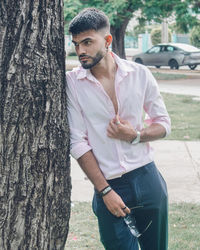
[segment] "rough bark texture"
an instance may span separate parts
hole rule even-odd
[[[0,5],[0,250],[30,249],[31,250],[64,249],[66,239],[68,231],[68,224],[70,213],[70,198],[71,186],[69,160],[69,139],[66,110],[65,75],[64,31],[63,26],[63,0],[1,0]]]
[[[126,28],[128,24],[130,19],[128,18],[124,20],[123,24],[117,27],[118,26],[111,26],[111,33],[113,37],[112,48],[113,52],[114,52],[119,56],[122,58],[126,59],[125,51],[124,40]]]

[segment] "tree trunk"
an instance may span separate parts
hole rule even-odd
[[[126,18],[120,26],[111,26],[111,33],[113,37],[112,47],[112,51],[118,55],[120,57],[124,59],[126,59],[125,48],[124,40],[126,28],[129,22],[130,18]]]
[[[69,160],[69,135],[66,111],[65,72],[65,65],[63,15],[62,11],[63,5],[63,0],[17,0],[5,0],[0,2],[0,250],[31,250],[64,249],[68,231],[68,224],[70,213],[70,200],[71,186]]]

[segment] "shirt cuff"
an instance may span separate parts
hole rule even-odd
[[[150,126],[151,124],[156,123],[161,125],[165,128],[166,132],[166,133],[165,137],[169,135],[171,132],[171,123],[170,118],[168,119],[152,119],[148,117],[145,119],[145,123]]]
[[[88,144],[84,143],[80,143],[77,145],[72,147],[70,151],[71,154],[73,158],[77,159],[76,160],[86,153],[87,152],[91,150],[92,149]]]
[[[171,127],[168,123],[167,125],[166,122],[155,122],[161,125],[165,128],[166,132],[166,133],[165,137],[169,135],[171,132]]]

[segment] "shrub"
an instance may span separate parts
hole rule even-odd
[[[77,56],[76,52],[74,51],[70,51],[69,53],[68,51],[68,56]]]
[[[191,32],[190,37],[191,44],[199,48],[200,48],[200,23],[198,26],[194,26]]]
[[[153,45],[160,43],[161,43],[161,36],[162,38],[161,28],[156,28],[152,30],[151,35],[151,40]],[[168,28],[168,32],[169,42],[171,42],[171,35],[172,37],[171,32]]]

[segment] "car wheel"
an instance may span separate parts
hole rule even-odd
[[[169,65],[171,69],[179,69],[179,67],[178,62],[174,59],[173,59],[169,61]]]
[[[143,62],[140,58],[136,58],[135,61],[136,63],[143,64]]]
[[[188,65],[191,70],[194,70],[197,66],[198,65]]]
[[[160,68],[162,66],[155,66],[156,68]]]

